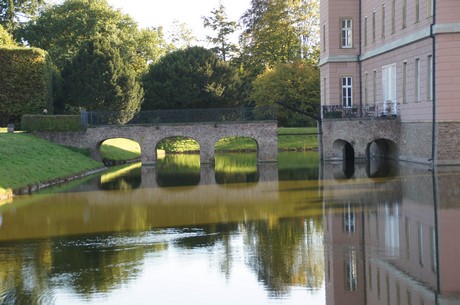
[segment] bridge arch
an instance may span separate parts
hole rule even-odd
[[[398,149],[398,145],[394,142],[388,139],[380,138],[382,139],[377,139],[367,144],[366,149],[365,155],[367,160],[370,160],[375,158],[395,160],[398,160],[399,151]]]
[[[352,144],[349,142],[342,139],[337,139],[339,140],[334,141],[333,145],[334,156],[335,154],[336,159],[341,160],[348,162],[353,162],[354,164],[355,156],[355,150]]]

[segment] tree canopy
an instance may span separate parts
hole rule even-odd
[[[23,22],[31,17],[35,16],[37,12],[44,4],[46,0],[0,0],[0,25],[11,34],[20,27],[21,22]]]
[[[202,47],[191,47],[186,49],[173,52],[166,55],[157,63],[152,65],[143,79],[143,83],[145,91],[145,99],[142,109],[206,108],[215,108],[224,107],[232,104],[235,100],[235,85],[237,82],[235,71],[225,62],[217,57],[215,53]]]
[[[123,123],[132,118],[135,113],[139,111],[143,96],[143,91],[136,79],[136,74],[123,60],[117,47],[112,44],[109,40],[102,38],[98,38],[93,41],[89,41],[65,67],[62,73],[63,83],[63,92],[65,100],[72,105],[85,108],[89,110],[114,111],[121,112],[119,116],[115,118],[116,122]]]
[[[95,38],[103,37],[109,40],[120,49],[120,53],[132,66],[138,73],[145,70],[148,62],[153,62],[163,55],[164,51],[160,47],[163,43],[163,34],[161,29],[145,29],[140,31],[137,24],[131,17],[111,8],[105,0],[66,0],[61,4],[52,6],[42,11],[37,18],[25,25],[20,37],[32,45],[47,50],[58,68],[62,69],[66,62],[71,60],[81,47]]]
[[[9,33],[0,25],[0,46],[12,46],[16,44],[13,39],[12,35]]]
[[[253,91],[251,97],[256,103],[257,106],[269,105],[276,105],[279,101],[293,108],[315,116],[319,108],[320,102],[320,80],[318,68],[310,63],[303,61],[297,61],[293,63],[278,64],[271,68],[266,69],[253,83]],[[281,126],[291,126],[305,121],[306,117],[290,111],[282,107],[278,107],[278,121]]]

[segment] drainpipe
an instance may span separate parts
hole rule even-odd
[[[432,166],[436,165],[436,84],[436,38],[434,30],[436,23],[436,6],[437,8],[436,0],[432,0],[433,2],[433,13],[432,11],[433,17],[432,23],[430,26],[430,36],[432,40],[432,98],[432,147],[431,158]]]
[[[363,115],[362,94],[362,63],[360,58],[362,53],[362,4],[362,0],[359,0],[359,51],[358,58],[359,78],[359,90],[360,94],[359,103],[359,116],[362,117]]]

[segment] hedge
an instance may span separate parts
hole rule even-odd
[[[52,86],[52,75],[53,67],[48,57],[47,52],[36,48],[14,47],[0,47],[0,114],[2,121],[2,125],[12,122],[17,123],[21,116],[26,113],[34,113],[41,114],[45,107],[51,114],[53,105]]]
[[[37,131],[54,131],[58,132],[71,131],[78,131],[82,130],[81,121],[80,115],[23,115],[21,122],[21,130],[32,132]]]

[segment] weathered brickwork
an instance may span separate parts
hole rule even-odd
[[[223,138],[233,136],[240,136],[252,138],[256,141],[258,150],[258,160],[261,162],[276,162],[278,146],[277,137],[277,121],[271,121],[269,122],[235,123],[216,123],[186,124],[146,126],[103,126],[95,128],[88,128],[86,132],[74,133],[36,133],[36,135],[56,143],[73,147],[90,149],[92,156],[95,160],[101,161],[100,149],[100,145],[106,140],[114,138],[126,138],[138,142],[141,148],[141,162],[146,165],[156,163],[156,148],[159,142],[167,138],[181,136],[194,139],[200,144],[200,159],[202,163],[214,163],[214,147],[217,141]]]
[[[437,150],[437,154],[436,163],[440,165],[460,165],[460,123],[456,122],[446,122],[444,123],[437,123],[436,127],[437,133],[437,144],[436,146]]]

